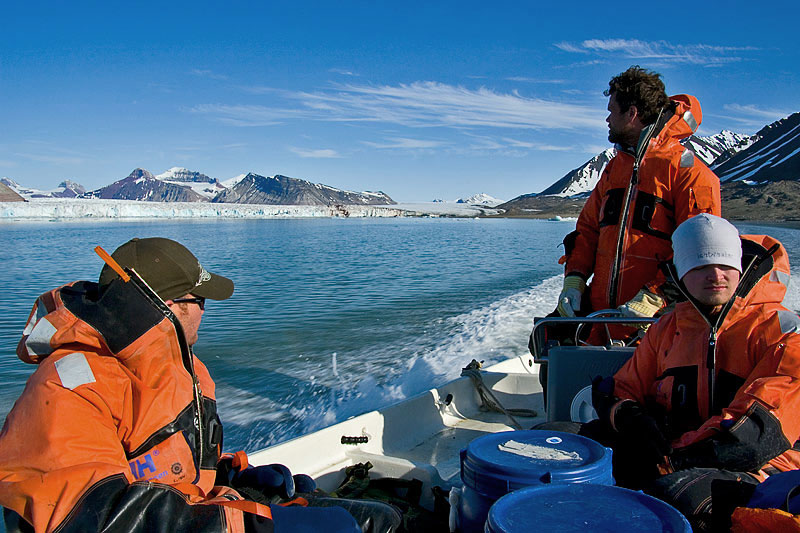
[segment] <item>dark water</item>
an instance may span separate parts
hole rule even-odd
[[[232,299],[208,303],[196,350],[216,381],[219,407],[226,430],[226,450],[255,449],[311,431],[425,390],[455,376],[473,358],[493,362],[525,353],[532,318],[551,311],[561,286],[558,243],[575,225],[569,221],[440,219],[299,219],[291,220],[229,220],[209,221],[0,223],[0,412],[3,421],[33,368],[16,359],[15,349],[34,299],[47,290],[76,279],[95,279],[103,263],[92,250],[98,243],[110,252],[132,237],[162,236],[176,239],[192,249],[207,269],[233,278],[237,288]],[[739,224],[742,233],[770,233],[787,245],[793,265],[800,265],[800,230]],[[784,304],[800,310],[800,290],[792,285]]]
[[[575,223],[528,220],[420,219],[297,219],[146,222],[0,223],[0,310],[0,417],[4,419],[33,369],[15,357],[16,344],[35,298],[46,290],[75,279],[95,279],[103,263],[91,250],[98,244],[111,251],[132,237],[163,236],[178,240],[194,251],[206,268],[232,278],[237,286],[233,298],[223,302],[209,302],[195,350],[216,379],[221,415],[226,428],[226,448],[252,450],[314,430],[430,388],[446,378],[455,377],[472,358],[495,361],[524,354],[532,317],[550,312],[560,288],[559,242]],[[788,246],[793,264],[800,264],[797,230],[740,225],[743,233],[772,233]],[[791,288],[786,303],[793,309],[800,308],[797,289]]]
[[[559,241],[574,223],[520,220],[426,219],[298,219],[147,222],[3,223],[0,227],[0,287],[0,375],[4,384],[0,393],[0,416],[5,417],[33,368],[18,361],[14,351],[32,304],[40,293],[74,279],[95,279],[103,263],[92,250],[98,243],[110,252],[131,237],[164,236],[178,240],[194,251],[206,268],[234,279],[236,290],[230,301],[208,303],[196,351],[217,380],[221,414],[226,426],[226,448],[257,448],[334,422],[428,388],[444,375],[453,376],[473,357],[497,360],[523,352],[531,318],[540,304],[552,307],[554,289],[539,285],[558,274]]]

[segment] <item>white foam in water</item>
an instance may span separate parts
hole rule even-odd
[[[554,309],[556,300],[562,286],[562,276],[558,275],[547,279],[533,287],[464,314],[447,319],[456,325],[455,333],[442,340],[433,349],[409,359],[404,373],[389,383],[381,385],[375,377],[368,374],[352,377],[358,384],[350,384],[331,394],[330,404],[317,403],[314,407],[305,409],[302,415],[305,423],[305,431],[313,431],[355,415],[388,405],[442,384],[459,376],[462,370],[472,359],[483,360],[488,364],[514,357],[527,353],[527,344],[534,317],[547,315]]]
[[[347,375],[342,372],[338,355],[332,352],[330,371],[338,383],[328,394],[315,397],[313,403],[302,397],[295,405],[277,405],[263,406],[264,398],[234,389],[232,399],[228,389],[221,395],[226,421],[246,425],[256,420],[279,421],[282,429],[268,437],[253,432],[249,445],[257,448],[294,436],[323,428],[356,415],[391,404],[440,385],[459,376],[462,368],[473,359],[489,364],[527,353],[527,343],[534,317],[547,315],[553,310],[562,286],[563,276],[557,275],[542,281],[535,286],[469,312],[446,319],[451,327],[433,326],[432,331],[450,332],[447,337],[439,340],[435,346],[408,358],[403,372],[387,382],[381,383],[386,371],[372,375],[369,370],[357,375]],[[789,285],[783,304],[791,310],[800,310],[800,282]],[[800,268],[792,277],[800,280]]]
[[[338,372],[337,365],[337,354],[338,353],[334,352],[331,357],[332,361],[332,372],[334,376],[338,378],[340,377]]]
[[[218,412],[223,413],[225,423],[244,425],[259,421],[279,421],[286,418],[290,415],[288,406],[278,404],[261,395],[256,394],[235,387],[225,386],[223,394],[217,393]]]
[[[457,333],[444,340],[430,352],[422,355],[421,359],[428,363],[430,371],[442,376],[457,377],[462,369],[473,359],[482,360],[489,364],[527,353],[528,338],[533,325],[533,318],[545,316],[555,308],[557,298],[561,290],[563,277],[558,275],[543,281],[534,287],[472,311],[449,319],[458,325]]]

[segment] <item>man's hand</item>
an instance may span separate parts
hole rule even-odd
[[[255,494],[267,499],[273,496],[278,496],[283,499],[291,499],[295,493],[295,482],[289,469],[283,465],[277,464],[258,466],[249,466],[245,469],[235,473],[232,480],[232,487],[251,497]]]
[[[557,310],[562,317],[575,317],[577,312],[581,306],[581,299],[587,285],[581,276],[575,275],[565,275],[562,291],[559,296],[559,300]]]
[[[620,438],[637,450],[638,459],[645,465],[658,465],[664,462],[666,457],[672,453],[672,448],[669,442],[663,434],[655,419],[647,413],[640,403],[632,401],[626,401],[619,406],[613,416],[613,424],[619,434]]]
[[[645,289],[641,289],[630,301],[618,307],[618,309],[623,317],[634,318],[648,318],[652,317],[664,306],[665,302],[663,298]]]

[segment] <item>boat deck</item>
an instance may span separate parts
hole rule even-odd
[[[414,463],[435,465],[441,477],[449,486],[460,486],[460,450],[464,449],[472,440],[485,434],[515,430],[508,423],[506,416],[500,413],[490,412],[479,412],[471,418],[465,419],[450,427],[445,428],[409,450],[396,452],[406,459]],[[544,421],[543,417],[532,418],[524,417],[515,417],[524,429],[528,429],[537,423]],[[537,411],[541,413],[541,407]]]
[[[373,466],[370,472],[371,477],[419,478],[427,488],[460,486],[460,452],[472,440],[485,434],[514,430],[507,417],[501,413],[482,410],[481,400],[470,378],[461,378],[379,411],[372,411],[308,435],[250,454],[251,464],[282,463],[294,472],[312,475],[323,490],[332,491],[344,480],[344,469],[348,466],[369,461]],[[497,365],[482,373],[483,381],[500,403],[507,409],[531,409],[537,411],[537,417],[515,417],[524,430],[545,420],[542,393],[535,365],[528,364],[532,371],[524,367],[525,360],[510,363]],[[360,437],[358,445],[343,444],[343,437]],[[423,494],[431,494],[431,490],[423,490]]]

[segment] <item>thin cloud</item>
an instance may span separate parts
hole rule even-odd
[[[208,115],[218,120],[234,126],[262,126],[275,125],[293,119],[356,123],[361,122],[383,123],[411,127],[479,128],[483,127],[546,130],[576,130],[604,128],[603,114],[594,106],[525,97],[516,92],[502,93],[486,88],[472,89],[435,82],[416,82],[397,86],[343,85],[328,91],[281,93],[282,98],[290,100],[286,106],[207,104],[194,106],[189,112]]]
[[[791,115],[793,111],[773,109],[764,109],[752,104],[745,105],[739,104],[725,104],[722,108],[731,114],[725,115],[715,115],[715,118],[721,118],[730,121],[735,121],[743,127],[748,127],[757,130],[771,123]]]
[[[356,74],[349,70],[337,68],[330,68],[329,72],[345,76],[358,76],[358,74]]]
[[[304,113],[298,110],[286,109],[255,105],[201,104],[188,109],[193,113],[209,115],[224,123],[235,126],[246,127],[278,125],[291,118],[304,118]]]
[[[596,155],[603,152],[612,146],[609,145],[587,145],[583,147],[583,152]]]
[[[635,39],[589,39],[579,43],[565,42],[555,43],[555,47],[570,53],[595,54],[626,57],[633,59],[645,59],[653,61],[658,61],[664,64],[693,64],[707,66],[716,66],[745,60],[743,54],[760,50],[759,48],[748,46],[737,47],[702,44],[692,44],[686,45],[669,43],[665,41],[643,41]]]
[[[558,69],[570,69],[579,68],[598,65],[606,63],[606,60],[591,60],[576,62],[565,65],[557,65],[553,68]]]
[[[42,141],[33,139],[24,141],[19,145],[18,150],[12,155],[34,161],[64,165],[79,165],[84,164],[91,159],[85,154],[69,149],[60,147],[46,141]]]
[[[389,138],[389,142],[379,143],[367,141],[362,141],[363,144],[373,148],[384,149],[405,149],[409,150],[430,149],[441,147],[447,145],[444,142],[406,138]]]
[[[314,117],[320,120],[357,122],[361,121],[390,123],[410,127],[441,127],[462,128],[485,127],[536,129],[542,130],[591,128],[602,127],[603,121],[595,106],[588,106],[524,97],[517,92],[501,93],[483,87],[476,90],[434,82],[416,82],[394,86],[375,86],[349,85],[343,86],[336,92],[299,93],[295,96],[308,109],[327,112]]]
[[[748,116],[773,121],[784,118],[792,113],[786,110],[768,109],[763,109],[752,104],[748,105],[734,104],[726,104],[722,107],[726,110]]]
[[[338,158],[343,157],[334,150],[330,149],[325,149],[309,150],[293,147],[289,147],[290,151],[303,158]]]
[[[503,138],[502,140],[507,143],[508,146],[512,148],[523,148],[536,151],[558,151],[569,152],[574,151],[574,147],[568,146],[561,146],[522,141],[511,138]]]
[[[514,76],[505,78],[506,81],[512,81],[528,83],[549,84],[562,84],[566,83],[566,80],[560,79],[543,79],[535,78],[520,76]]]
[[[57,164],[60,165],[78,165],[83,164],[88,160],[83,157],[51,154],[31,153],[15,153],[14,155],[34,161]]]
[[[581,53],[585,54],[589,51],[580,46],[572,43],[566,42],[554,43],[554,47],[555,46],[563,51],[573,53]]]
[[[257,95],[268,94],[273,93],[277,93],[281,92],[281,91],[272,87],[264,86],[240,86],[239,89],[246,93]]]
[[[196,76],[203,77],[215,80],[227,80],[228,76],[221,74],[216,73],[211,70],[207,69],[193,69],[189,72]]]
[[[212,145],[203,143],[203,144],[190,145],[176,146],[174,149],[178,151],[187,152],[208,152],[212,150],[232,150],[247,147],[248,143],[241,142],[239,143],[230,143],[222,145]]]

